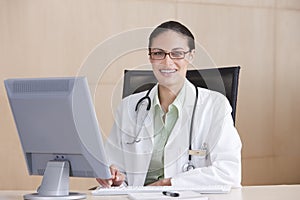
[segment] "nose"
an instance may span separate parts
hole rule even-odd
[[[173,64],[174,64],[174,63],[173,59],[170,58],[170,54],[167,54],[165,58],[166,59],[162,59],[164,60],[162,61],[165,66],[169,66]]]

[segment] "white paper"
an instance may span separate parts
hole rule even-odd
[[[173,197],[167,196],[162,194],[162,192],[158,192],[140,193],[131,193],[128,195],[129,199],[134,200],[150,200],[170,199],[174,200],[179,199],[193,199],[204,200],[208,200],[208,197],[204,196],[201,194],[197,192],[191,191],[180,191],[182,192],[177,192],[179,193],[179,197]]]

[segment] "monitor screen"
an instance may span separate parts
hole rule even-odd
[[[103,142],[87,81],[86,77],[72,77],[68,78],[45,78],[23,79],[11,79],[5,80],[5,85],[9,101],[17,129],[27,165],[28,170],[30,175],[44,175],[48,164],[53,161],[62,162],[66,161],[69,166],[69,175],[77,177],[87,177],[110,178],[110,172],[104,150]]]

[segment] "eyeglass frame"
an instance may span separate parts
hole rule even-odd
[[[191,50],[185,51],[181,50],[183,51],[179,50],[167,52],[163,51],[163,50],[155,52],[151,52],[150,48],[149,50],[149,51],[148,55],[150,56],[150,59],[155,60],[164,60],[166,58],[167,54],[172,60],[175,59],[175,60],[184,59],[186,54],[191,52]],[[164,57],[160,59],[156,59],[152,58],[153,53],[157,53],[160,52],[160,53],[162,52],[164,53]],[[184,53],[183,57],[177,58],[172,57],[171,54],[171,53],[175,53],[173,52],[182,52]]]

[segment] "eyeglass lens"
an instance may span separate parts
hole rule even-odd
[[[190,51],[186,52],[182,51],[172,51],[168,53],[163,51],[158,51],[156,52],[150,52],[149,54],[151,58],[151,59],[155,59],[159,60],[161,59],[165,59],[166,55],[170,55],[168,56],[172,59],[182,59],[186,56],[184,55]]]

